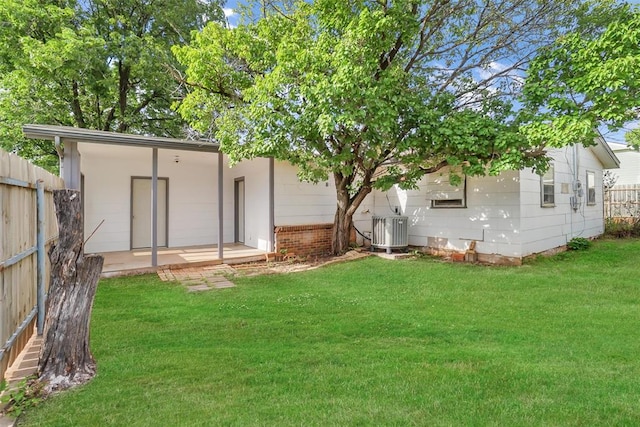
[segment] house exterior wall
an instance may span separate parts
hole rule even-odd
[[[231,168],[225,167],[224,175],[225,186],[224,190],[225,210],[224,215],[225,229],[224,242],[231,242],[235,241],[234,224],[235,213],[234,202],[234,183],[236,179],[243,178],[245,183],[245,245],[268,251],[270,242],[273,238],[269,231],[269,183],[268,174],[269,160],[265,158],[259,158],[238,163]]]
[[[530,171],[521,171],[522,209],[521,231],[522,237],[522,257],[564,246],[568,241],[575,237],[583,237],[588,238],[600,235],[604,231],[602,171],[602,164],[593,154],[591,150],[579,145],[550,151],[554,159],[555,177],[555,207],[541,207],[540,196],[540,176]],[[595,173],[596,204],[587,205],[587,170]],[[571,196],[577,196],[577,210],[572,209]],[[577,181],[582,185],[582,191],[574,190]]]
[[[275,226],[285,226],[333,223],[336,207],[336,194],[332,177],[317,184],[299,181],[296,172],[297,168],[286,162],[276,161],[274,167],[274,202],[275,206],[274,219]]]
[[[486,256],[513,259],[563,246],[573,237],[592,237],[603,233],[602,165],[591,150],[579,146],[575,162],[578,166],[577,177],[586,193],[586,171],[595,172],[596,205],[588,207],[585,194],[579,201],[576,212],[571,208],[570,199],[574,192],[573,147],[552,152],[555,159],[555,206],[542,208],[540,201],[540,177],[531,171],[507,171],[498,176],[468,177],[466,183],[465,207],[432,207],[433,193],[441,190],[435,173],[419,182],[419,190],[404,191],[395,186],[387,192],[373,191],[354,214],[354,225],[365,234],[371,233],[371,216],[402,214],[409,217],[409,244],[442,252],[465,252],[475,240],[477,252]],[[85,192],[85,235],[89,236],[103,219],[105,221],[87,243],[86,252],[129,251],[131,239],[131,177],[151,177],[152,149],[94,144],[79,144]],[[216,244],[218,225],[217,186],[218,154],[160,149],[158,153],[158,177],[168,178],[168,247]],[[315,184],[298,181],[295,166],[277,160],[274,164],[274,226],[283,230],[293,226],[323,226],[333,223],[336,205],[335,187],[332,179]],[[224,210],[224,242],[234,242],[234,181],[242,177],[245,183],[245,244],[264,250],[269,249],[273,233],[269,228],[269,159],[260,158],[239,163],[230,169],[225,159],[223,172]],[[358,243],[366,243],[359,236]]]
[[[515,171],[506,171],[498,176],[468,177],[466,184],[466,207],[435,208],[431,206],[430,195],[435,191],[433,177],[425,177],[419,184],[419,190],[404,191],[396,186],[386,192],[376,191],[371,195],[372,215],[394,215],[396,210],[409,218],[409,244],[437,253],[463,252],[470,248],[471,241],[476,241],[475,249],[481,260],[495,262],[518,262],[526,256],[563,247],[573,237],[596,237],[604,232],[602,176],[602,165],[590,149],[586,149],[580,145],[576,151],[577,177],[582,184],[583,197],[578,197],[577,210],[573,211],[569,198],[574,195],[573,188],[575,171],[573,146],[551,152],[555,171],[555,207],[541,207],[541,177],[531,170]],[[587,205],[586,187],[587,170],[595,173],[596,205]],[[371,231],[370,223],[365,229]]]
[[[477,242],[476,251],[483,253],[501,253],[506,256],[519,256],[520,234],[516,231],[519,227],[519,178],[517,172],[506,172],[498,177],[468,177],[466,187],[466,207],[439,208],[431,207],[429,192],[433,190],[429,185],[426,177],[421,180],[418,190],[403,190],[396,186],[386,192],[373,191],[373,215],[393,215],[397,206],[399,213],[409,217],[409,245],[427,248],[438,251],[449,252],[466,251],[473,240]]]
[[[81,155],[81,169],[84,176],[85,206],[85,236],[89,236],[103,219],[104,222],[86,244],[86,252],[104,252],[130,250],[131,216],[131,177],[150,177],[152,173],[152,150],[147,148],[127,147],[116,147],[112,145],[88,144],[80,143],[79,148]],[[168,243],[170,247],[216,243],[217,235],[217,159],[216,154],[169,150],[158,150],[158,176],[168,178]],[[225,231],[225,235],[233,235],[233,228]],[[180,162],[175,161],[177,155]]]
[[[103,252],[131,250],[131,177],[151,177],[152,150],[147,148],[81,143],[79,147],[85,194],[85,235],[89,236],[103,219],[102,224],[87,243],[86,252]],[[158,154],[158,177],[168,178],[168,231],[167,242],[169,247],[217,244],[218,224],[217,166],[218,154],[159,149]],[[269,228],[269,182],[268,175],[269,159],[261,158],[240,162],[230,168],[225,156],[223,176],[223,242],[235,242],[235,206],[234,187],[236,179],[243,179],[245,184],[245,229],[244,244],[268,251],[273,235]],[[285,162],[275,162],[274,172],[275,226],[332,224],[335,211],[335,190],[332,180],[316,184],[298,182],[295,167]]]

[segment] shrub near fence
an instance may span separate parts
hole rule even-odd
[[[0,377],[4,376],[5,370],[15,359],[33,333],[35,323],[34,310],[37,300],[37,226],[38,222],[36,186],[39,180],[44,189],[43,200],[45,253],[57,235],[57,225],[51,190],[65,187],[62,179],[16,156],[0,150],[0,203],[2,207],[0,222]],[[44,253],[45,266],[44,277],[45,289],[48,289],[49,277],[49,259]]]

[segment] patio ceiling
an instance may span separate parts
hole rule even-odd
[[[58,137],[61,142],[80,142],[130,146],[165,149],[206,152],[218,152],[219,144],[209,141],[198,141],[169,138],[127,134],[64,126],[29,124],[23,126],[23,132],[26,137],[36,139],[54,140]]]

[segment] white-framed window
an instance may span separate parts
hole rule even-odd
[[[541,176],[541,207],[551,207],[555,206],[555,182],[554,165],[550,164],[548,169],[545,174]]]
[[[586,201],[587,205],[596,205],[596,191],[595,176],[595,172],[591,171],[586,171]]]
[[[427,175],[427,197],[430,202],[430,208],[466,208],[466,176],[462,176],[461,181],[457,186],[450,183],[450,173],[449,169],[443,169],[442,171]]]

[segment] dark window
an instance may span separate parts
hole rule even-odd
[[[587,171],[586,181],[587,183],[587,205],[596,205],[596,193],[595,176],[595,172]]]
[[[541,205],[544,207],[550,207],[555,206],[555,188],[554,169],[554,165],[549,165],[549,168],[543,176],[541,176]]]

